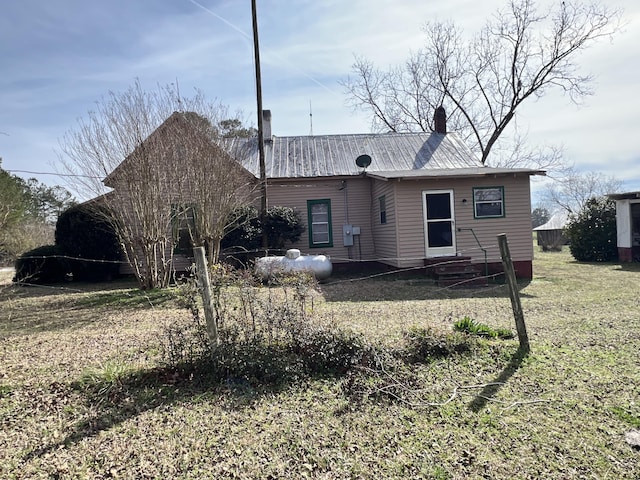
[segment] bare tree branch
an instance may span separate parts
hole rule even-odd
[[[547,186],[542,195],[542,200],[546,203],[553,205],[567,212],[576,214],[582,210],[589,199],[596,197],[601,197],[608,194],[618,192],[622,186],[622,182],[618,179],[612,176],[606,176],[594,171],[580,172],[573,168],[569,168],[562,176],[554,178],[552,183]]]
[[[550,11],[539,11],[533,0],[510,0],[506,7],[491,17],[481,31],[469,41],[465,41],[452,23],[430,22],[425,25],[426,42],[422,49],[410,56],[403,67],[394,67],[385,72],[374,68],[371,62],[359,57],[353,67],[354,75],[342,82],[352,107],[372,112],[374,126],[394,131],[413,130],[429,131],[432,127],[429,120],[436,107],[443,104],[449,112],[450,129],[456,131],[474,146],[482,162],[500,166],[502,160],[491,153],[505,137],[522,103],[531,98],[540,98],[552,89],[559,89],[575,102],[590,94],[591,76],[579,73],[577,58],[580,52],[594,45],[599,39],[612,37],[620,28],[621,16],[619,11],[599,3],[583,3],[579,0],[566,0]]]
[[[175,85],[160,87],[155,91],[147,92],[137,82],[123,93],[110,92],[75,130],[69,131],[60,144],[62,169],[67,173],[83,175],[69,177],[75,190],[107,207],[127,257],[142,288],[166,287],[173,271],[174,251],[180,239],[180,224],[188,213],[193,222],[186,224],[186,231],[192,246],[207,246],[211,263],[217,261],[220,241],[231,212],[236,206],[252,200],[253,179],[221,145],[220,122],[228,118],[228,109],[219,103],[206,101],[199,91],[192,97],[182,97]]]

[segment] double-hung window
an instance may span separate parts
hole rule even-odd
[[[473,189],[474,209],[474,218],[497,218],[505,216],[504,203],[504,188],[500,186],[501,187],[479,187]]]
[[[321,200],[307,200],[308,216],[309,246],[310,248],[333,247],[331,219],[331,203],[330,199],[323,199]]]

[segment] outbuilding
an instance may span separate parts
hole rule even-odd
[[[640,262],[640,191],[635,191],[626,193],[612,194],[608,197],[616,201],[617,243],[620,262]]]

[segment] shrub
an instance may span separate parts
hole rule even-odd
[[[268,249],[282,249],[287,242],[297,242],[304,231],[304,226],[297,212],[290,207],[274,206],[268,208],[264,226],[261,225],[258,210],[252,206],[241,206],[232,213],[232,219],[221,242],[222,249],[229,249],[249,251],[254,251],[262,247],[262,232],[266,230],[268,241]]]
[[[74,280],[89,281],[100,281],[109,280],[118,274],[122,251],[118,237],[112,225],[108,219],[108,212],[103,208],[79,205],[68,209],[61,214],[57,222],[55,236],[57,246],[61,254],[72,258],[66,260],[67,268],[73,275]]]
[[[236,208],[232,214],[229,224],[225,229],[225,234],[221,241],[221,249],[239,251],[237,250],[252,251],[257,250],[261,245],[261,232],[257,209],[249,205]]]
[[[65,280],[66,270],[59,259],[59,249],[54,245],[45,245],[26,252],[17,259],[15,263],[15,268],[16,272],[13,281],[19,283],[25,283],[44,284],[55,283]]]
[[[616,260],[618,256],[617,242],[615,201],[602,197],[589,199],[583,209],[576,215],[572,215],[564,233],[570,243],[569,249],[576,260],[586,262],[603,262]]]
[[[367,344],[363,335],[343,329],[333,328],[323,325],[319,325],[303,331],[296,340],[294,350],[300,357],[309,371],[316,373],[345,373],[355,366],[361,364],[371,364],[372,350]]]
[[[298,241],[304,231],[304,227],[298,214],[295,210],[289,207],[279,206],[273,206],[268,209],[264,229],[267,233],[269,248],[282,249],[287,241],[293,243]]]

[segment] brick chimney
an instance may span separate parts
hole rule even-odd
[[[447,133],[446,122],[446,113],[444,107],[440,106],[435,110],[434,117],[434,129],[436,133],[445,134]]]
[[[262,110],[262,116],[263,138],[265,142],[272,142],[271,114],[270,110]]]

